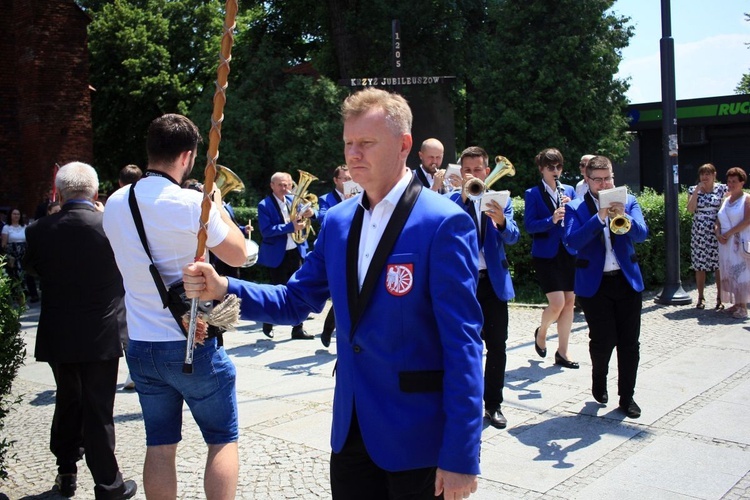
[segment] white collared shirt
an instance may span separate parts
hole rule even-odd
[[[596,215],[600,222],[603,222],[603,232],[605,247],[605,260],[603,270],[603,272],[608,272],[621,269],[621,268],[618,262],[612,246],[612,242],[609,227],[610,218],[606,217],[604,221],[602,221],[597,212]],[[599,211],[599,200],[592,195],[597,209]]]
[[[285,223],[291,222],[289,209],[286,198],[280,200],[274,193],[273,197],[276,202],[280,208]],[[292,250],[297,248],[297,245],[292,236],[293,232],[287,235],[286,250]]]
[[[559,208],[559,195],[556,188],[554,189],[550,188],[550,187],[547,183],[543,181],[542,183],[549,197],[551,198],[553,205],[555,208]]]
[[[479,200],[473,200],[472,203],[474,208],[476,219],[478,222],[478,230],[477,237],[478,243],[480,247],[479,249],[478,270],[486,270],[487,266],[482,243],[482,232],[484,230],[480,208],[481,204],[481,199]]]
[[[358,257],[358,277],[359,289],[361,290],[364,281],[371,262],[385,229],[395,210],[396,205],[408,186],[412,178],[411,170],[407,169],[409,175],[404,175],[384,198],[376,205],[369,210],[365,209],[360,239]],[[358,202],[362,205],[362,198],[366,193],[360,193]]]

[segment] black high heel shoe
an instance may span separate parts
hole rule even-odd
[[[536,341],[538,333],[539,333],[539,327],[537,327],[534,334],[534,338],[535,350],[538,355],[543,358],[545,358],[547,354],[547,350],[545,347],[544,349],[540,348]]]
[[[555,364],[562,366],[566,368],[575,369],[579,369],[579,363],[577,362],[571,361],[564,358],[556,350],[555,357]]]

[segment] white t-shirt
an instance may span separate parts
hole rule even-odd
[[[163,308],[157,289],[149,270],[150,262],[138,235],[128,202],[130,186],[125,186],[108,198],[104,213],[103,226],[111,245],[124,282],[129,339],[154,342],[184,340],[184,336],[168,309]],[[153,176],[143,178],[138,181],[135,191],[150,251],[161,276],[167,286],[182,279],[182,269],[184,265],[193,261],[197,245],[197,234],[200,224],[202,193],[189,189],[183,189],[166,178]],[[230,230],[212,203],[207,228],[207,247],[212,248],[223,242]]]
[[[26,226],[20,226],[15,227],[7,223],[2,229],[2,234],[8,234],[8,243],[22,243],[26,242],[25,232]]]

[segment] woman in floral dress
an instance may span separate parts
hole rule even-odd
[[[721,284],[719,266],[718,240],[714,232],[714,227],[719,209],[723,198],[727,192],[727,185],[716,182],[716,169],[711,163],[702,165],[698,170],[699,178],[698,184],[689,188],[687,210],[694,215],[691,233],[691,256],[698,292],[697,309],[705,309],[704,291],[707,272],[715,272],[717,289],[716,311],[724,309],[721,299]]]

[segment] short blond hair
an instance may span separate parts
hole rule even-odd
[[[370,87],[369,87],[348,96],[344,101],[341,108],[341,114],[344,121],[361,116],[373,109],[379,108],[385,112],[388,126],[395,134],[411,134],[413,116],[407,101],[401,95]]]

